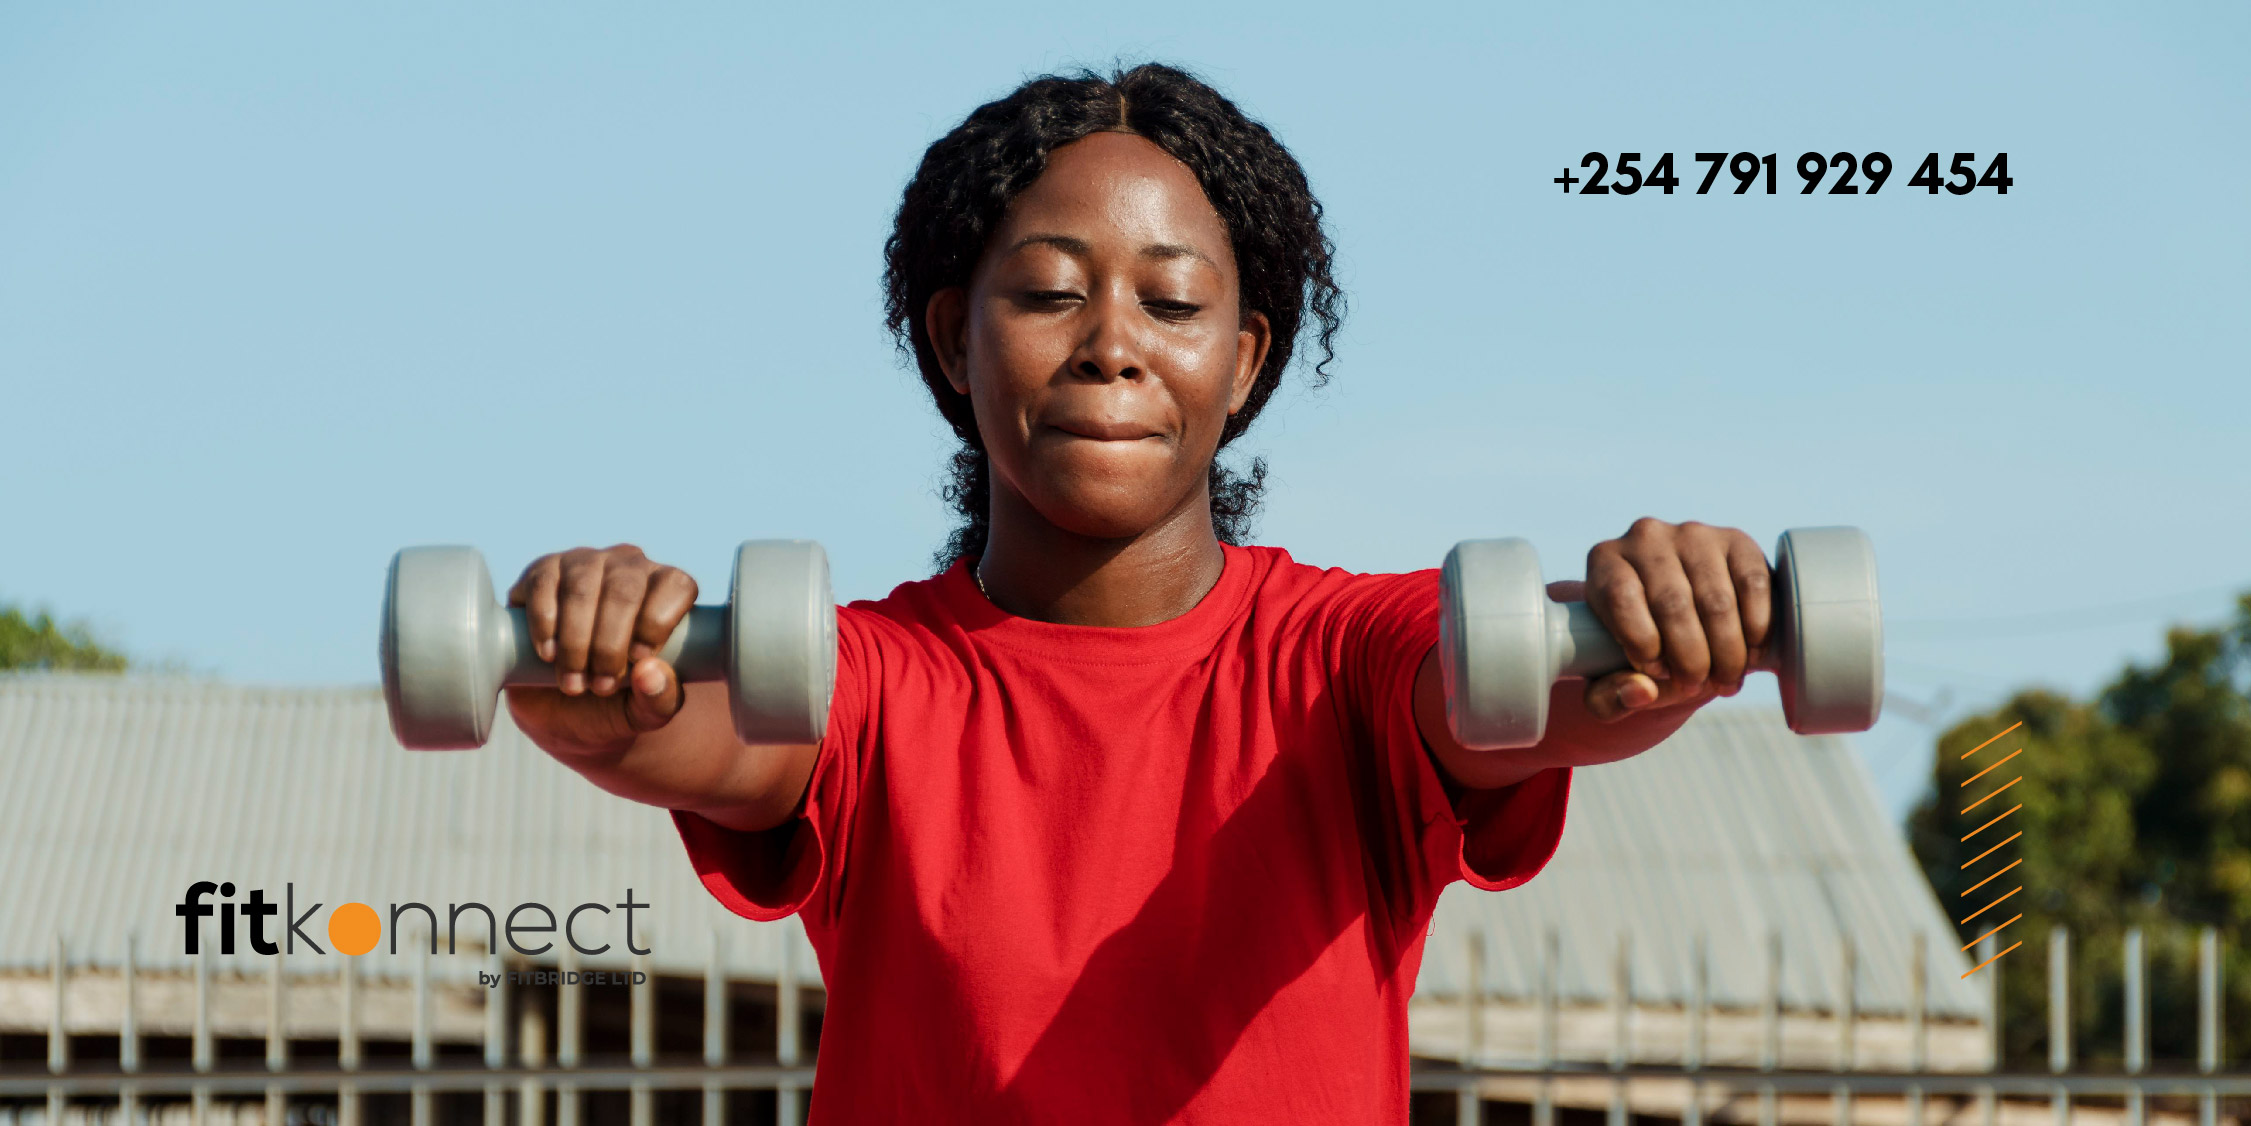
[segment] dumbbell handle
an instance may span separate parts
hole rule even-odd
[[[1552,664],[1559,678],[1594,679],[1632,667],[1617,641],[1586,602],[1551,602],[1547,614],[1548,638]],[[1751,669],[1774,671],[1781,662],[1775,646],[1769,645],[1760,660],[1750,665]]]
[[[681,683],[723,681],[727,677],[728,633],[728,606],[693,605],[663,645],[652,654],[671,663]],[[512,655],[501,683],[505,686],[555,686],[556,676],[553,664],[537,656],[525,608],[512,606],[493,619],[496,628],[506,631],[500,650]]]

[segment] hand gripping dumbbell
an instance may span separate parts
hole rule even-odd
[[[1551,687],[1560,678],[1592,679],[1631,667],[1615,639],[1585,603],[1549,600],[1533,547],[1521,538],[1461,542],[1447,556],[1441,574],[1440,658],[1450,730],[1466,748],[1495,749],[1534,746],[1544,734]],[[1758,667],[1778,674],[1785,716],[1792,730],[1806,735],[1863,731],[1875,725],[1883,698],[1882,634],[1873,551],[1867,537],[1855,527],[1821,527],[1789,530],[1780,537],[1772,585],[1773,610],[1766,652]]]
[[[394,732],[402,745],[417,750],[468,749],[487,741],[503,686],[555,686],[554,667],[536,654],[523,608],[499,606],[485,561],[475,548],[425,545],[400,550],[390,564],[384,604],[380,650],[384,693]],[[836,627],[826,554],[818,542],[746,541],[737,551],[728,604],[693,606],[656,654],[672,664],[681,682],[726,681],[735,731],[746,744],[817,743],[823,735],[834,678]]]

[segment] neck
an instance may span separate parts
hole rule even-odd
[[[1144,627],[1177,618],[1195,607],[1220,579],[1226,558],[1213,530],[1207,493],[1202,490],[1155,526],[1133,537],[1092,538],[1057,527],[1001,482],[994,481],[987,547],[978,565],[983,589],[996,606],[1018,616],[1061,624],[1112,627]]]

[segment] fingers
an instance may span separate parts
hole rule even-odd
[[[1699,690],[1684,693],[1675,689],[1670,681],[1659,682],[1629,668],[1587,682],[1583,698],[1585,708],[1589,715],[1601,722],[1608,723],[1669,710],[1700,707],[1718,696],[1716,684],[1708,679]]]
[[[1718,694],[1731,696],[1740,690],[1747,667],[1747,647],[1738,607],[1737,591],[1730,558],[1731,531],[1689,521],[1680,525],[1677,539],[1680,562],[1687,579],[1709,659],[1708,680]]]
[[[591,633],[587,665],[589,687],[596,696],[608,696],[614,693],[626,670],[628,650],[634,639],[648,587],[649,576],[646,571],[630,566],[611,565],[606,561],[596,601],[596,614]]]
[[[558,746],[583,748],[597,753],[629,746],[637,736],[664,727],[682,711],[686,703],[685,689],[674,668],[660,657],[648,656],[635,661],[619,692],[605,698],[588,693],[568,694],[549,688],[518,686],[503,690],[511,714],[520,728],[528,732],[544,732],[561,742],[541,744],[553,751]]]
[[[639,660],[662,648],[681,621],[693,607],[699,589],[693,578],[678,568],[659,565],[649,578],[647,589],[633,633],[632,650],[628,658],[638,670]]]
[[[1645,704],[1629,703],[1640,691],[1628,680],[1590,682],[1589,711],[1625,711],[1739,693],[1745,676],[1760,658],[1771,622],[1770,579],[1765,557],[1744,532],[1689,521],[1678,525],[1643,517],[1620,539],[1599,544],[1588,554],[1587,602],[1618,642],[1633,671],[1657,683],[1657,697]]]
[[[559,689],[570,696],[585,692],[588,660],[600,611],[603,577],[607,567],[606,553],[588,549],[576,549],[562,554],[555,641],[556,655],[553,661]]]
[[[1736,592],[1749,668],[1759,668],[1765,663],[1770,645],[1773,613],[1771,570],[1762,550],[1749,536],[1738,532],[1730,540],[1727,553],[1728,567]]]
[[[1671,675],[1667,691],[1683,693],[1700,688],[1710,669],[1710,655],[1692,586],[1678,555],[1668,551],[1650,551],[1633,559],[1647,594],[1648,609],[1661,636],[1664,665]]]
[[[594,650],[590,665],[590,689],[602,697],[619,690],[627,669],[661,649],[693,606],[698,589],[692,577],[677,568],[656,564],[643,558],[624,560],[614,558],[605,575],[602,615],[596,629]]]
[[[1637,671],[1625,670],[1589,681],[1585,690],[1584,702],[1588,713],[1598,720],[1609,722],[1656,703],[1661,691],[1657,682]]]
[[[644,656],[633,663],[629,690],[624,695],[624,715],[628,728],[637,733],[650,731],[662,727],[678,714],[685,702],[685,694],[674,669],[659,657]]]
[[[535,650],[555,667],[556,687],[567,695],[613,696],[625,688],[628,668],[659,651],[691,609],[699,589],[693,578],[679,569],[652,562],[634,545],[618,545],[605,549],[579,548],[534,560],[509,593],[509,604],[523,606]]]
[[[599,748],[630,746],[637,735],[666,726],[683,708],[687,699],[676,669],[656,654],[693,605],[698,585],[683,571],[651,562],[636,546],[620,545],[605,549],[578,549],[535,559],[509,592],[509,604],[523,606],[534,649],[554,664],[555,688],[515,687],[506,690],[509,708],[521,727],[557,735],[564,745]]]
[[[559,585],[561,571],[560,556],[551,554],[539,558],[530,565],[509,592],[507,605],[524,607],[535,650],[542,659],[552,663],[555,659],[555,637]]]
[[[1589,607],[1617,641],[1631,667],[1652,678],[1664,674],[1662,636],[1649,608],[1649,600],[1637,568],[1624,557],[1618,546],[1621,541],[1606,541],[1590,551],[1584,593]]]
[[[629,665],[661,648],[693,604],[697,589],[693,579],[677,569],[640,560],[614,558],[605,571],[588,670],[590,690],[597,696],[608,696],[617,691]]]
[[[1676,527],[1649,517],[1636,522],[1622,540],[1614,541],[1615,551],[1604,554],[1599,575],[1590,557],[1591,606],[1607,624],[1636,669],[1656,679],[1669,681],[1664,692],[1681,696],[1700,689],[1709,671],[1711,658],[1695,591],[1681,558]]]

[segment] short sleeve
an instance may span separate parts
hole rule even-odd
[[[1482,890],[1507,890],[1531,880],[1553,858],[1563,831],[1571,777],[1569,767],[1550,768],[1505,788],[1482,790],[1461,787],[1448,780],[1422,738],[1413,709],[1414,679],[1438,640],[1438,571],[1430,570],[1406,574],[1358,576],[1332,608],[1334,669],[1360,742],[1372,759],[1362,776],[1372,784],[1362,801],[1370,807],[1362,821],[1373,834],[1368,843],[1376,871],[1405,917],[1419,917],[1457,877]]]
[[[674,821],[702,885],[727,909],[751,920],[772,921],[802,912],[823,919],[833,918],[835,896],[849,849],[849,832],[859,793],[875,675],[876,647],[870,642],[868,616],[851,607],[839,608],[836,682],[824,735],[797,812],[779,826],[754,833],[729,828],[690,811],[672,810]]]

